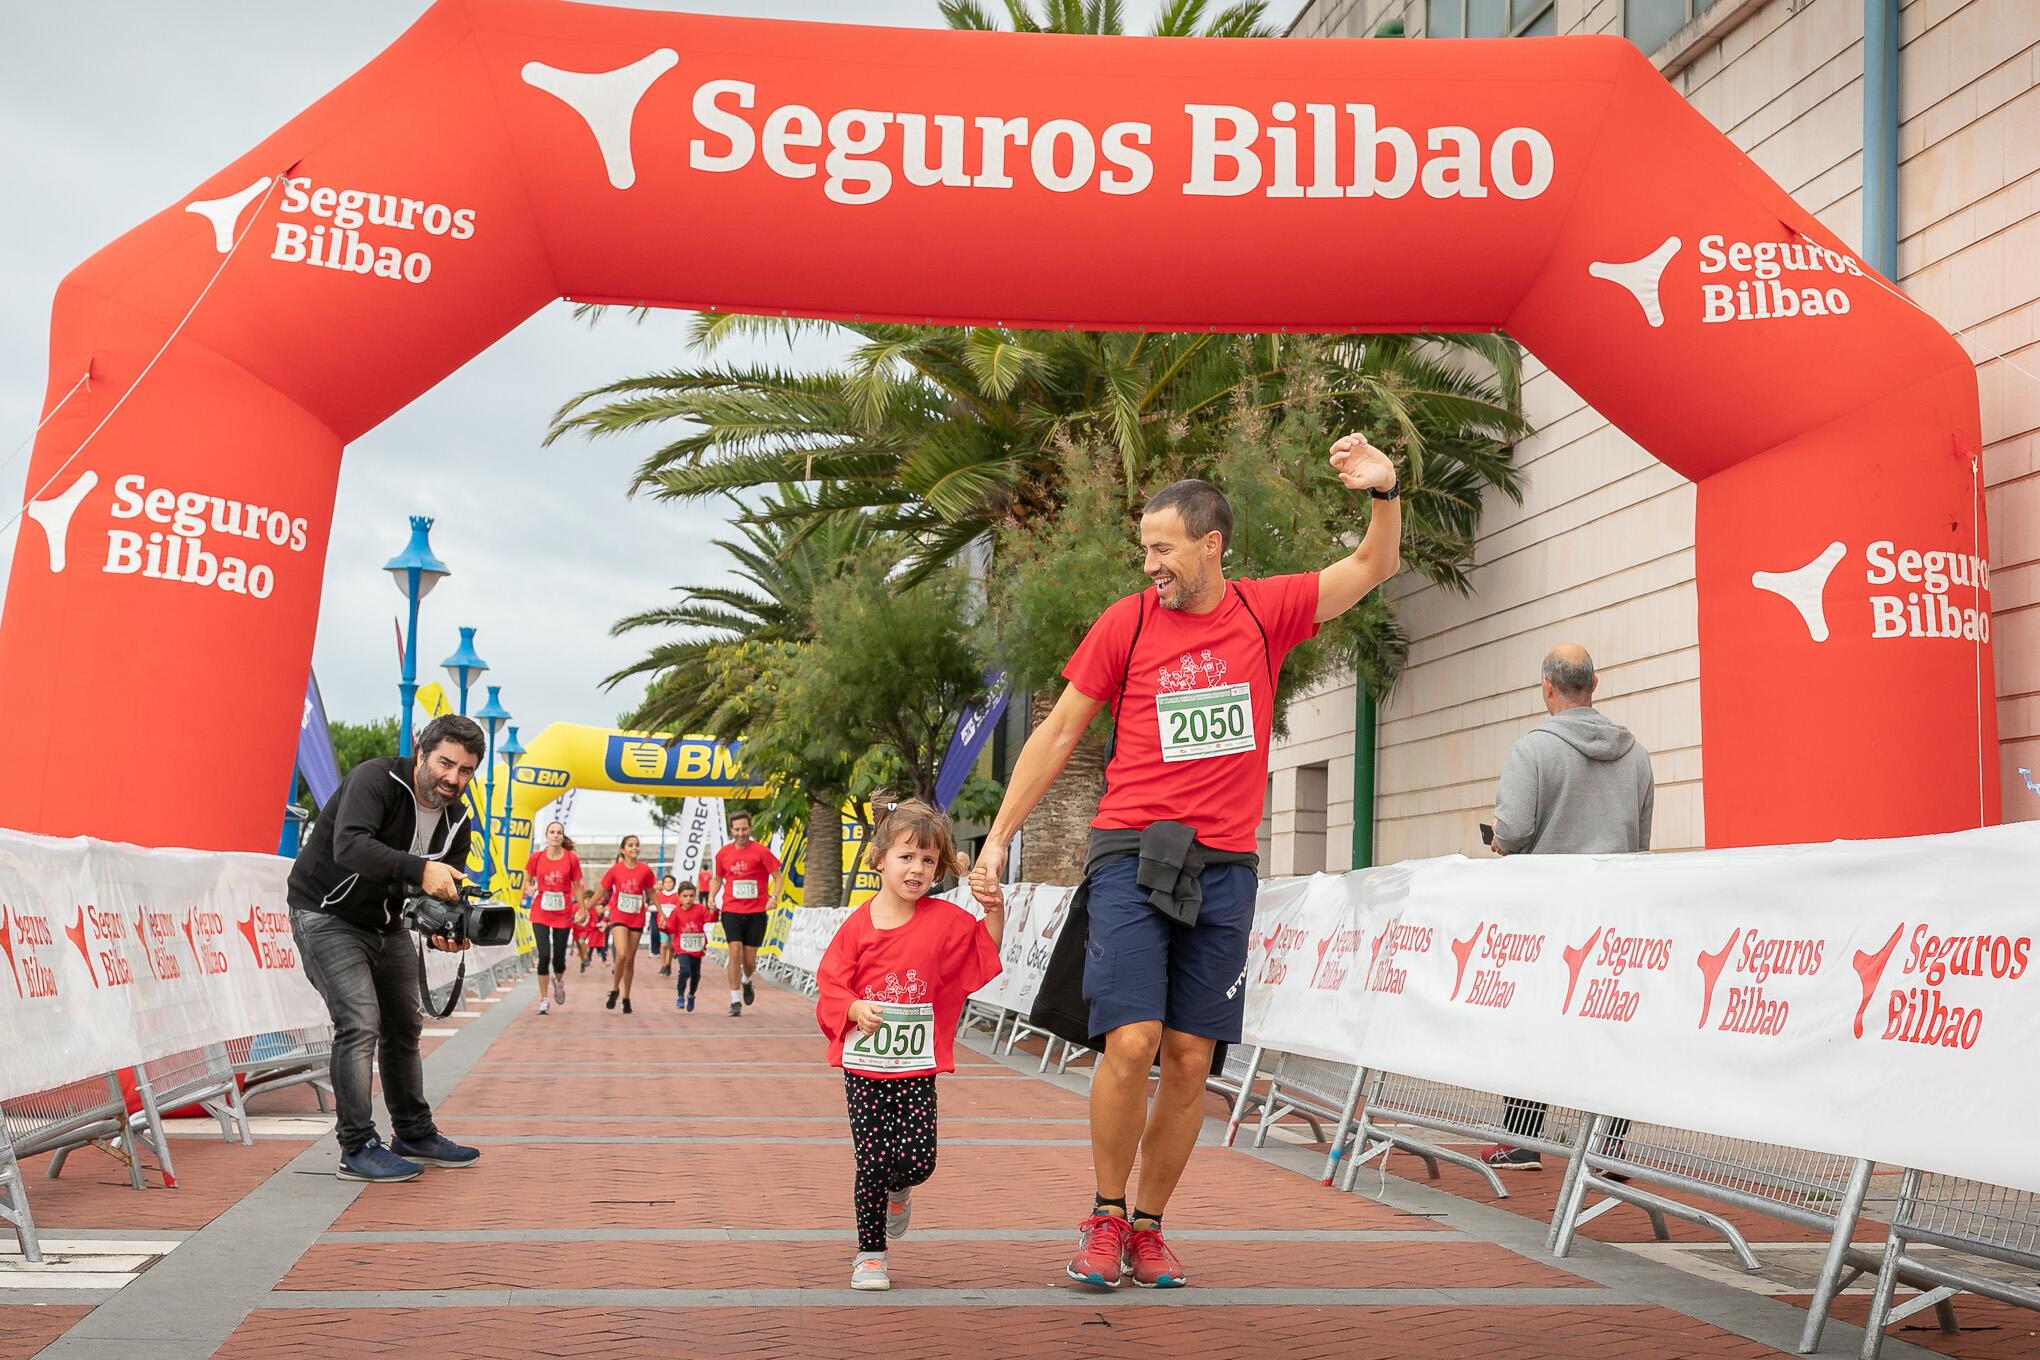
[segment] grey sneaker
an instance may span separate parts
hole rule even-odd
[[[1500,1170],[1524,1170],[1539,1171],[1543,1169],[1540,1154],[1530,1149],[1505,1147],[1501,1145],[1490,1145],[1482,1150],[1482,1160],[1490,1167]]]
[[[854,1260],[851,1281],[851,1289],[862,1291],[885,1291],[890,1289],[890,1281],[886,1258],[883,1253],[861,1254]]]
[[[912,1213],[911,1188],[897,1196],[888,1195],[885,1223],[885,1234],[888,1240],[896,1240],[906,1233],[910,1225]]]

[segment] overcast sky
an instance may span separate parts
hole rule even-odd
[[[715,506],[679,507],[625,498],[626,479],[648,441],[538,445],[549,415],[567,397],[615,377],[674,364],[683,358],[684,314],[657,314],[640,326],[615,315],[591,328],[557,302],[348,449],[339,481],[314,662],[330,715],[359,721],[397,710],[394,618],[404,601],[379,566],[404,546],[407,512],[439,512],[432,544],[453,573],[426,601],[420,629],[421,680],[441,678],[435,663],[455,649],[458,625],[478,626],[477,646],[527,737],[552,720],[610,725],[635,696],[602,691],[597,681],[639,654],[648,639],[609,638],[611,620],[723,575],[728,562],[707,544],[727,527]],[[92,252],[192,188],[372,58],[424,10],[423,0],[204,0],[100,0],[100,4],[12,3],[0,8],[0,177],[12,203],[49,206],[0,221],[0,501],[19,506],[33,427],[46,380],[49,305],[61,276]],[[908,26],[939,26],[935,0],[695,0],[633,7]],[[583,799],[575,829],[612,831],[637,820],[623,794]],[[832,347],[812,340],[798,352],[803,361],[826,362]],[[1129,27],[1139,32],[1156,4],[1129,4]],[[1270,18],[1285,24],[1302,0],[1276,0]],[[469,518],[445,510],[469,496],[483,509]],[[559,541],[562,524],[572,550],[533,552],[533,544]],[[13,530],[0,543],[11,561]]]

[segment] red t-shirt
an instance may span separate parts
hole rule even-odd
[[[697,902],[693,905],[676,907],[665,919],[665,929],[672,935],[676,952],[699,957],[705,953],[705,934],[714,914],[709,908]],[[704,938],[704,949],[683,948],[682,937],[688,934],[701,934]]]
[[[640,931],[644,927],[646,903],[651,899],[658,877],[652,867],[641,862],[632,868],[619,861],[611,865],[605,872],[598,890],[599,899],[609,908],[610,924]],[[634,908],[623,900],[628,897],[634,900]]]
[[[581,877],[581,865],[574,851],[566,851],[556,860],[549,857],[543,848],[532,854],[525,868],[526,886],[532,894],[530,918],[533,924],[556,928],[567,927],[573,923],[573,892]],[[558,894],[553,907],[547,904],[547,894]]]
[[[714,861],[716,873],[723,879],[720,911],[737,914],[764,912],[770,907],[765,892],[770,876],[780,869],[780,862],[765,844],[754,841],[740,847],[731,842],[717,850]]]
[[[1094,827],[1142,830],[1158,820],[1178,820],[1197,828],[1199,842],[1215,850],[1253,852],[1263,811],[1272,727],[1274,678],[1290,649],[1316,635],[1317,573],[1230,582],[1220,605],[1205,615],[1161,609],[1152,590],[1120,599],[1101,614],[1062,672],[1079,692],[1114,706],[1118,736]]]
[[[845,1067],[844,1042],[854,1028],[847,1017],[850,1004],[859,999],[909,1006],[931,1003],[933,1066],[919,1071],[867,1071],[850,1062],[849,1069],[873,1077],[930,1075],[954,1070],[953,1038],[966,998],[1002,971],[998,951],[983,924],[967,910],[942,898],[922,897],[908,923],[885,931],[875,926],[868,903],[846,918],[826,950],[818,972],[817,1020],[829,1041],[828,1055],[831,1066]]]

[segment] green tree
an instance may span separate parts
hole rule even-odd
[[[397,755],[398,749],[398,718],[391,716],[360,723],[329,719],[328,729],[339,771],[342,777],[362,761],[376,757]]]

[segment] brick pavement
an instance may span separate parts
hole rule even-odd
[[[524,1357],[775,1356],[1015,1357],[1117,1355],[1145,1345],[1164,1355],[1290,1357],[1770,1357],[1798,1326],[1792,1300],[1779,1303],[1588,1243],[1575,1261],[1551,1262],[1535,1246],[1559,1173],[1514,1178],[1517,1196],[1500,1207],[1451,1170],[1438,1186],[1467,1197],[1388,1203],[1320,1188],[1311,1152],[1288,1145],[1267,1155],[1201,1146],[1168,1221],[1195,1283],[1190,1290],[1093,1295],[1060,1275],[1090,1188],[1082,1091],[970,1051],[939,1089],[945,1139],[936,1176],[917,1196],[915,1232],[893,1249],[894,1292],[875,1296],[849,1293],[851,1167],[839,1077],[823,1067],[808,1003],[771,988],[741,1021],[709,1009],[681,1016],[650,986],[635,1016],[602,1010],[599,987],[569,983],[570,1004],[540,1018],[529,983],[469,1020],[483,1029],[439,1042],[463,1075],[438,1106],[444,1127],[485,1147],[477,1167],[336,1197],[330,1146],[278,1139],[247,1149],[180,1139],[180,1191],[137,1194],[88,1161],[33,1201],[46,1230],[200,1229],[260,1185],[286,1217],[293,1198],[317,1199],[330,1230],[310,1232],[205,1342],[199,1323],[175,1320],[161,1346],[87,1340],[94,1323],[74,1299],[30,1309],[0,1298],[0,1360],[31,1355],[78,1323],[51,1355]],[[1904,1333],[1937,1353],[2002,1359],[2040,1355],[2031,1315],[1962,1299],[1963,1336]],[[1647,1239],[1641,1215],[1610,1214],[1594,1225],[1615,1238]],[[202,1265],[214,1235],[200,1230],[165,1260]],[[1784,1225],[1758,1221],[1754,1240],[1794,1240]],[[301,1093],[279,1093],[276,1113],[309,1108]],[[1853,1350],[1854,1332],[1835,1326],[1827,1350]],[[1863,1300],[1850,1298],[1836,1315],[1860,1320]],[[1927,1354],[1899,1343],[1892,1357]]]

